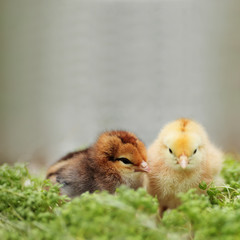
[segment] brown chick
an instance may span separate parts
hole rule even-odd
[[[87,191],[91,193],[97,190],[106,190],[112,193],[122,184],[124,184],[135,189],[142,186],[143,175],[142,172],[148,172],[148,165],[146,162],[146,154],[147,156],[145,145],[132,133],[124,131],[111,131],[101,134],[94,145],[82,151],[73,152],[68,154],[48,169],[47,176],[53,183],[58,183],[62,184],[61,193],[73,197],[81,194]]]
[[[181,192],[185,192],[192,188],[197,188],[200,193],[199,183],[204,181],[208,184],[213,181],[217,184],[223,183],[219,175],[222,167],[223,157],[222,152],[215,147],[209,140],[205,131],[201,125],[189,119],[180,119],[170,123],[163,128],[158,137],[148,149],[148,162],[151,172],[146,176],[147,180],[147,189],[150,194],[157,197],[159,202],[159,210],[161,217],[165,209],[177,207],[180,203],[177,194]]]

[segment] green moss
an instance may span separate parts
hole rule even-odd
[[[222,174],[227,184],[225,187],[219,188],[201,183],[200,188],[206,191],[207,195],[197,195],[194,189],[180,195],[183,204],[175,210],[167,211],[162,220],[158,222],[157,211],[157,201],[146,193],[143,189],[134,190],[122,187],[113,195],[103,192],[91,194],[87,193],[70,201],[64,196],[59,196],[59,186],[52,186],[47,180],[43,181],[30,175],[26,167],[22,165],[16,165],[12,167],[5,165],[0,166],[0,239],[80,239],[97,239],[101,240],[114,239],[127,239],[132,240],[149,239],[194,239],[199,240],[214,239],[239,239],[240,233],[240,163],[228,156],[224,164]]]

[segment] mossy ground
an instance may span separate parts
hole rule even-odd
[[[125,239],[134,240],[147,239],[151,240],[166,239],[189,239],[204,240],[208,239],[225,240],[240,239],[240,163],[232,157],[227,156],[222,173],[227,186],[219,188],[202,183],[200,187],[205,190],[208,194],[199,196],[192,190],[181,195],[182,205],[175,210],[167,211],[161,222],[157,215],[158,202],[142,189],[135,191],[122,186],[113,196],[105,192],[90,194],[86,193],[70,202],[66,196],[60,196],[58,186],[52,186],[48,181],[31,176],[25,166],[21,165],[9,166],[4,164],[0,168],[0,239],[80,239],[97,239],[102,240],[109,239],[120,240]]]

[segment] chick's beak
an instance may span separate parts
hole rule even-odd
[[[135,172],[149,172],[150,170],[149,166],[148,165],[145,161],[141,161],[143,162],[135,169]]]
[[[187,156],[183,154],[183,155],[180,156],[178,162],[180,166],[184,169],[187,167],[189,161]]]

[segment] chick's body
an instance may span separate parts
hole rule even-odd
[[[77,196],[87,191],[91,193],[97,190],[106,190],[112,193],[116,190],[116,188],[122,184],[126,184],[130,187],[135,189],[142,186],[142,179],[143,177],[141,172],[148,172],[148,166],[146,162],[146,150],[144,144],[132,133],[124,131],[111,131],[101,134],[94,145],[82,151],[73,152],[68,154],[48,169],[47,176],[53,183],[58,183],[62,184],[61,192],[71,197]]]
[[[204,181],[208,184],[214,181],[217,185],[222,181],[219,175],[222,167],[223,157],[222,152],[215,147],[209,140],[207,135],[203,128],[197,123],[191,120],[185,119],[180,119],[169,124],[163,128],[158,137],[148,149],[148,161],[151,171],[146,177],[147,179],[147,188],[149,193],[154,196],[157,196],[160,206],[160,215],[166,208],[174,208],[178,206],[180,202],[177,196],[178,193],[187,191],[191,188],[196,188],[200,191],[198,187],[200,182]]]

